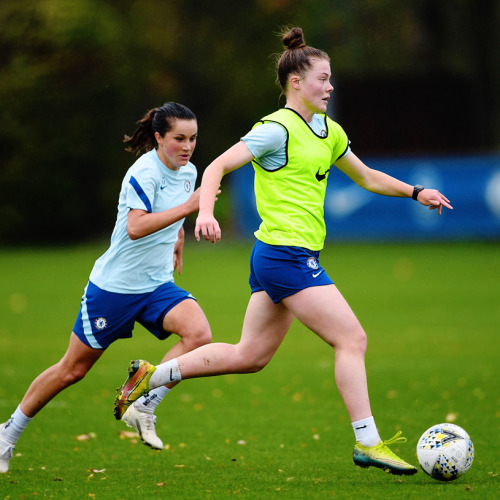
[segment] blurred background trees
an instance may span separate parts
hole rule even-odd
[[[133,131],[136,121],[149,109],[170,100],[185,103],[198,115],[200,135],[193,161],[200,171],[216,156],[240,138],[257,119],[285,103],[275,82],[274,55],[283,49],[277,32],[285,25],[303,27],[307,42],[330,53],[335,91],[331,115],[345,127],[356,152],[362,155],[467,153],[496,151],[500,146],[500,30],[500,3],[493,0],[417,0],[405,2],[394,0],[251,0],[244,2],[181,0],[3,0],[0,6],[0,146],[2,152],[0,174],[0,244],[39,243],[67,243],[109,236],[113,225],[121,177],[135,158],[123,151],[122,136]]]

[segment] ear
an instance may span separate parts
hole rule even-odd
[[[296,75],[297,74],[292,74],[290,77],[290,87],[294,88],[296,90],[300,90],[300,84],[301,80],[300,76]]]
[[[158,133],[160,132],[155,132],[154,135],[157,142],[159,144],[162,138],[160,134]]]

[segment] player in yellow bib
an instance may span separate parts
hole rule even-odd
[[[325,115],[317,115],[318,133],[314,131],[301,115],[291,108],[284,108],[262,119],[252,131],[259,132],[258,125],[275,123],[281,125],[286,136],[286,155],[285,162],[281,167],[272,170],[266,169],[266,154],[263,159],[254,158],[253,163],[255,170],[255,191],[258,211],[262,219],[262,223],[256,234],[257,239],[269,244],[295,246],[318,250],[322,250],[326,232],[323,209],[327,182],[326,180],[331,165],[347,152],[349,147],[347,136],[341,127]],[[259,147],[252,142],[251,132],[243,139],[251,151]]]
[[[236,345],[221,343],[205,345],[156,367],[143,360],[137,360],[130,365],[128,378],[119,390],[115,403],[115,413],[119,414],[144,392],[172,381],[231,373],[249,373],[261,370],[271,359],[287,333],[294,317],[335,349],[335,380],[350,417],[355,436],[353,459],[355,464],[362,467],[377,467],[394,474],[415,474],[417,469],[394,454],[387,445],[407,440],[398,434],[385,442],[381,440],[370,408],[365,366],[366,334],[350,307],[318,261],[325,237],[323,211],[326,183],[331,168],[336,167],[364,189],[383,195],[412,198],[441,213],[443,206],[451,209],[448,199],[436,190],[412,186],[367,166],[352,153],[347,137],[341,127],[325,116],[328,101],[333,90],[329,57],[325,52],[306,45],[301,28],[293,28],[282,37],[285,49],[278,62],[278,80],[287,100],[286,107],[260,120],[248,134],[208,166],[202,178],[199,213],[195,229],[196,239],[204,238],[214,243],[221,239],[221,231],[213,212],[217,190],[224,175],[252,161],[255,171],[255,191],[258,211],[262,219],[250,260],[250,284],[252,292],[246,312],[240,341]]]

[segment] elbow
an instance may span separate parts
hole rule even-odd
[[[127,233],[130,239],[134,241],[139,239],[143,236],[137,231],[137,229],[132,226],[134,225],[128,224],[127,225]]]

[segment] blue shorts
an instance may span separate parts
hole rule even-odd
[[[299,247],[270,245],[257,240],[253,247],[250,259],[250,275],[249,282],[252,293],[264,290],[275,303],[306,288],[334,284],[319,263],[319,251],[313,251]]]
[[[139,323],[161,340],[165,339],[173,332],[166,332],[163,328],[163,320],[166,314],[176,305],[186,299],[195,299],[191,294],[171,282],[162,285],[152,292],[137,294],[126,294],[109,292],[101,289],[89,281],[82,298],[80,310],[74,326],[73,331],[83,343],[93,348],[104,349],[119,338],[131,338],[135,322]]]

